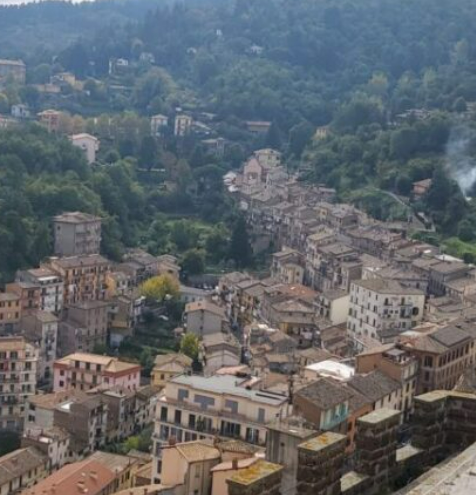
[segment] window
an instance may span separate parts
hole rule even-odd
[[[174,422],[177,424],[181,424],[182,420],[182,411],[180,410],[175,410],[174,417]]]
[[[167,421],[167,417],[168,411],[167,407],[162,406],[161,408],[161,412],[160,417],[161,421]]]
[[[238,413],[238,402],[233,400],[230,400],[226,399],[225,402],[225,408],[230,409],[232,413]]]
[[[201,409],[205,410],[210,406],[214,406],[215,404],[215,399],[205,396],[199,394],[195,394],[194,401],[196,403],[200,405]]]
[[[183,401],[189,397],[189,391],[185,389],[179,389],[178,392],[178,399],[179,401]]]
[[[263,408],[259,408],[258,411],[258,422],[260,422],[264,423],[265,421],[265,409]]]
[[[424,361],[424,366],[427,367],[432,367],[433,365],[433,358],[430,356],[425,356]]]

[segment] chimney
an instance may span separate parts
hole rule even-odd
[[[176,437],[172,436],[169,439],[169,446],[175,446],[177,444],[177,440]]]
[[[234,470],[238,470],[238,460],[237,458],[233,458],[232,461],[232,469]]]
[[[90,477],[95,480],[97,480],[98,476],[97,472],[95,470],[91,470],[93,471],[90,471]]]

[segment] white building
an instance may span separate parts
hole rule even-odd
[[[240,379],[230,375],[213,376],[209,377],[181,375],[168,381],[158,402],[154,436],[154,458],[152,476],[153,482],[161,482],[161,447],[173,436],[178,442],[202,439],[213,440],[216,436],[238,438],[250,443],[265,445],[267,429],[265,425],[278,419],[287,417],[289,408],[288,399],[285,395],[267,391],[249,389],[249,378]]]
[[[81,133],[70,136],[70,140],[73,145],[78,147],[82,149],[86,156],[88,163],[91,164],[95,163],[96,159],[96,153],[99,149],[100,141],[96,137],[86,133]]]
[[[403,332],[412,328],[422,320],[426,295],[419,289],[404,287],[394,280],[375,279],[373,280],[360,280],[352,283],[350,289],[350,299],[349,314],[347,322],[347,328],[350,336],[356,341],[361,337],[369,337],[379,340],[382,332],[391,329]]]

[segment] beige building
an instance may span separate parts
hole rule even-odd
[[[44,268],[38,268],[16,272],[16,282],[29,282],[40,287],[40,294],[39,309],[55,314],[59,314],[63,307],[63,295],[64,291],[63,282],[60,276],[54,271]]]
[[[48,457],[34,447],[28,447],[16,450],[4,456],[0,457],[0,495],[11,495],[17,493],[24,493],[24,490],[36,483],[47,476],[47,471]]]
[[[184,114],[180,114],[175,117],[174,128],[174,135],[182,137],[186,135],[190,132],[192,125],[193,120],[191,116]]]
[[[191,371],[192,359],[185,355],[180,353],[179,354],[171,353],[172,354],[157,355],[155,359],[154,367],[151,374],[151,382],[153,386],[164,387],[168,381],[176,376],[187,373]]]
[[[340,289],[324,290],[317,298],[317,307],[318,315],[330,321],[334,325],[339,325],[347,322],[349,311],[349,306],[350,296],[344,291]]]
[[[89,352],[94,352],[95,348],[107,345],[108,331],[108,320],[110,303],[105,301],[90,300],[76,303],[69,305],[64,308],[62,319],[59,325],[58,338],[58,354],[62,356],[76,351]]]
[[[194,442],[181,443],[164,447],[162,455],[162,463],[163,469],[160,465],[161,478],[160,481],[163,485],[183,485],[183,494],[208,495],[212,492],[212,468],[220,463],[220,451],[211,444],[199,441],[192,441]]]
[[[0,337],[0,429],[15,430],[23,428],[24,421],[26,413],[26,404],[29,397],[35,395],[36,389],[36,380],[39,352],[35,346],[27,342],[24,337]]]
[[[247,385],[250,380],[228,375],[206,377],[181,375],[169,381],[158,401],[154,438],[154,456],[158,462],[161,457],[161,446],[174,436],[179,442],[201,439],[213,440],[216,436],[238,438],[250,443],[264,446],[266,439],[266,425],[277,418],[287,416],[289,406],[287,396],[277,393],[250,389]],[[157,462],[154,463],[153,480],[162,478],[157,471]]]
[[[75,135],[70,136],[70,140],[73,145],[80,148],[84,153],[89,164],[92,164],[96,162],[96,154],[99,149],[100,144],[99,139],[92,135],[85,133],[73,134]]]
[[[37,370],[37,376],[39,381],[44,384],[52,384],[53,372],[53,364],[57,356],[58,328],[58,318],[51,313],[38,310],[22,318],[22,328],[25,336],[37,346],[39,350],[39,360]]]
[[[206,375],[212,374],[220,368],[238,366],[241,362],[241,346],[235,337],[230,333],[218,332],[216,333],[204,335],[201,345],[202,354],[202,358],[204,365],[204,371]]]
[[[54,363],[54,391],[62,391],[76,388],[77,389],[86,391],[100,386],[113,387],[120,386],[127,390],[137,390],[140,384],[140,375],[141,367],[137,364],[120,361],[118,358],[78,352],[67,356],[59,360]]]
[[[90,254],[92,255],[75,256],[60,258],[51,258],[42,265],[42,268],[47,268],[52,270],[63,279],[64,298],[63,300],[65,305],[70,305],[75,303],[85,301],[102,300],[106,297],[107,281],[107,276],[110,270],[111,265],[110,261],[98,254]]]
[[[151,131],[151,135],[157,137],[161,135],[166,127],[168,126],[168,117],[164,115],[160,114],[158,114],[151,117],[150,122]]]
[[[226,320],[224,309],[210,301],[204,300],[200,300],[195,302],[189,303],[185,306],[184,323],[188,333],[192,333],[202,338],[204,335],[222,331]]]
[[[378,340],[382,332],[389,329],[395,329],[401,332],[409,330],[422,320],[424,311],[425,295],[421,290],[413,288],[407,288],[395,281],[391,280],[376,279],[355,281],[351,284],[349,314],[347,324],[347,329],[357,348],[359,348],[359,337],[370,337]]]
[[[54,217],[53,221],[54,235],[54,249],[55,255],[62,256],[70,256],[96,254],[100,253],[101,233],[101,218],[81,212],[69,212]]]
[[[22,317],[21,299],[20,295],[10,292],[0,293],[0,335],[5,334],[12,334],[17,330]]]

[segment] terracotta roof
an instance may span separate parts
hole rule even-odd
[[[22,492],[23,495],[48,495],[59,494],[70,495],[86,493],[89,495],[98,495],[104,492],[105,488],[109,486],[115,479],[115,474],[107,467],[97,461],[87,459],[83,461],[70,464],[65,466],[31,488]]]
[[[327,410],[333,408],[335,406],[351,399],[353,394],[348,390],[346,386],[334,380],[326,378],[320,378],[320,379],[301,389],[295,394],[304,398],[322,410]]]
[[[185,306],[185,312],[188,313],[196,311],[208,311],[213,313],[224,318],[225,314],[224,309],[219,306],[209,301],[205,300],[201,300],[189,303]]]
[[[219,450],[212,445],[204,442],[198,441],[191,442],[187,442],[174,445],[177,450],[189,463],[203,461],[216,459],[220,459],[220,454]]]
[[[376,402],[396,391],[401,389],[401,384],[380,371],[377,370],[365,375],[354,375],[347,383],[348,386],[369,399],[373,402]]]
[[[54,222],[71,223],[96,222],[101,220],[101,218],[87,213],[77,211],[75,212],[68,212],[58,215],[53,218]],[[74,138],[80,135],[76,135],[71,137]]]
[[[67,391],[61,391],[47,394],[30,396],[28,400],[30,404],[32,404],[39,408],[43,409],[52,410],[58,405],[69,400],[78,400],[82,398],[87,398],[87,393],[78,390],[72,389]]]
[[[154,367],[161,368],[169,364],[174,363],[178,363],[184,367],[191,367],[193,360],[184,354],[180,353],[172,353],[168,354],[161,354],[157,355],[154,362]]]
[[[1,457],[0,458],[0,486],[6,485],[11,481],[23,475],[27,475],[28,472],[34,469],[44,466],[48,463],[47,457],[40,451],[33,447],[26,447],[28,448],[19,449]]]

